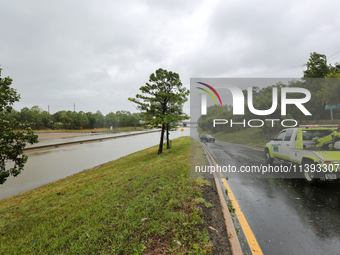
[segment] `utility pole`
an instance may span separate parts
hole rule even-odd
[[[50,115],[50,106],[48,104],[48,112]]]
[[[74,104],[74,113],[75,111],[75,102]]]

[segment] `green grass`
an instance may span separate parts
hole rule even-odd
[[[166,150],[161,155],[157,155],[157,147],[144,150],[52,183],[42,186],[18,196],[0,201],[0,254],[139,254],[146,252],[185,254],[190,252],[203,254],[211,252],[211,245],[206,229],[200,229],[202,218],[202,211],[197,207],[197,203],[202,202],[209,206],[202,198],[200,189],[206,183],[201,179],[189,178],[190,146],[190,141],[188,137],[173,140],[172,149]],[[191,141],[193,150],[199,153],[201,149],[196,141]]]
[[[260,147],[264,147],[268,141],[266,136],[260,128],[246,128],[236,132],[230,133],[219,132],[213,134],[209,131],[203,132],[203,131],[199,129],[200,134],[206,133],[210,133],[211,134],[218,140],[223,141],[240,144],[251,146]],[[271,133],[272,137],[276,135],[278,132],[274,131],[276,132]]]

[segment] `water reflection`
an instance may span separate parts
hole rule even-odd
[[[17,177],[11,177],[2,185],[0,185],[0,199],[20,193],[79,172],[107,162],[150,147],[157,145],[160,139],[160,133],[152,133],[116,139],[101,142],[70,146],[38,152],[30,153],[28,161],[23,172]],[[179,130],[171,132],[170,139],[174,139],[180,137],[190,135],[190,129],[185,127],[183,133]],[[70,141],[66,137],[63,142]]]

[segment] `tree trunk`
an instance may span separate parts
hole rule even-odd
[[[334,122],[333,117],[333,115],[332,106],[330,107],[331,119],[331,123],[333,123]]]
[[[164,136],[165,124],[162,124],[161,137],[159,147],[158,154],[161,154],[162,153],[163,145]]]
[[[170,126],[168,123],[167,125],[166,133],[167,137],[166,135],[167,141],[167,149],[170,149],[169,132]]]

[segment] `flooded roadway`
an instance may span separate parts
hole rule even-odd
[[[68,176],[79,172],[83,170],[92,168],[96,166],[119,158],[127,155],[159,144],[160,136],[160,132],[145,134],[93,143],[69,146],[37,152],[28,153],[29,158],[22,173],[16,177],[11,177],[2,185],[0,185],[0,199],[24,192],[42,185]],[[48,140],[43,140],[37,145],[66,142],[70,141],[81,140],[103,137],[103,138],[111,136],[113,134],[102,134],[93,136],[87,136]],[[184,128],[184,133],[179,130],[171,132],[170,139],[173,139],[184,136],[189,136],[189,128]],[[135,132],[127,132],[130,134]],[[124,134],[120,132],[118,135]]]

